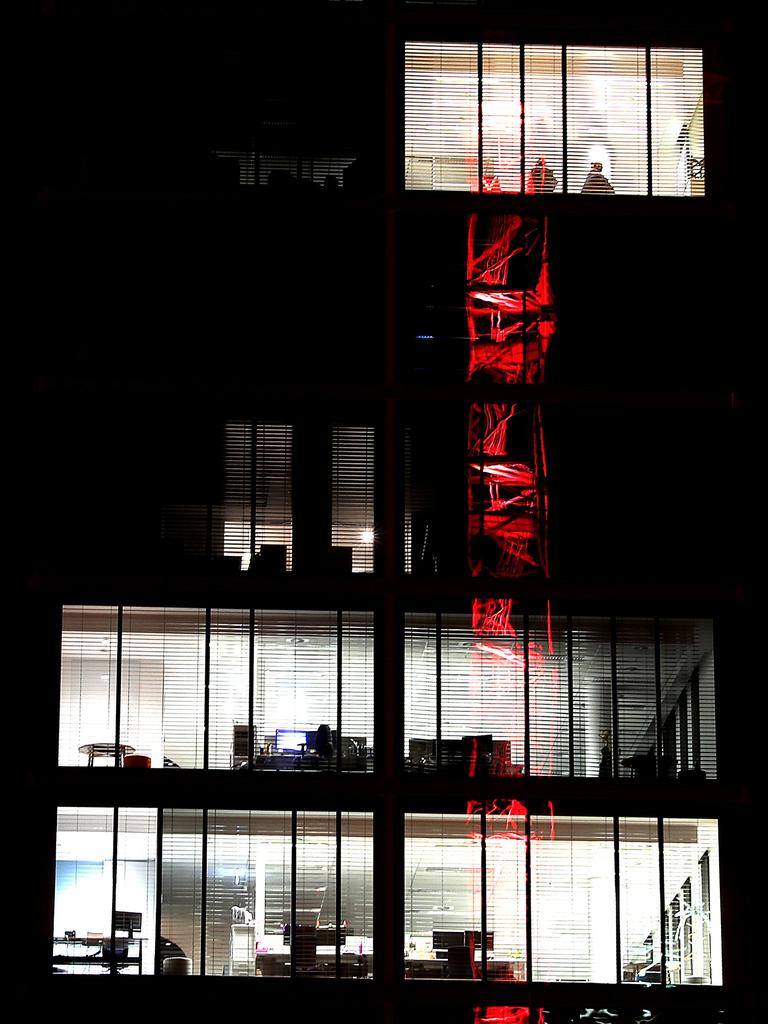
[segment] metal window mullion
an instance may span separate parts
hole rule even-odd
[[[438,611],[435,615],[436,641],[435,674],[436,742],[436,769],[439,774],[442,764],[442,636],[442,613]]]
[[[612,733],[611,742],[612,746],[613,778],[619,778],[619,722],[618,699],[617,658],[616,641],[617,635],[616,620],[615,616],[611,616],[610,623],[610,658],[612,713]]]
[[[646,46],[645,55],[646,91],[646,123],[647,145],[647,195],[652,197],[653,193],[652,134],[652,101],[651,78],[651,48]]]
[[[529,652],[529,620],[528,613],[525,613],[523,619],[524,665],[524,773],[527,778],[531,775],[530,723],[530,675]]]
[[[117,608],[117,642],[115,684],[115,733],[114,760],[115,766],[122,766],[122,760],[120,756],[121,705],[122,701],[122,661],[123,641],[124,609],[122,605]]]
[[[575,751],[574,728],[574,693],[572,616],[568,614],[567,621],[567,675],[568,697],[568,721],[569,743],[569,777],[575,777]]]
[[[211,657],[211,621],[212,617],[210,608],[205,608],[204,673],[204,710],[203,733],[203,768],[207,769],[209,765],[209,748],[210,742],[209,738],[210,724],[210,679]]]
[[[255,732],[254,717],[255,664],[255,610],[252,606],[249,610],[248,637],[248,769],[253,771],[254,767]]]
[[[567,128],[567,48],[564,44],[561,48],[561,72],[562,94],[562,172],[563,178],[562,186],[563,195],[567,194],[568,188],[568,165]]]
[[[200,975],[204,976],[206,972],[207,942],[207,900],[208,858],[208,838],[209,812],[207,808],[203,808],[201,827],[202,831],[201,840],[201,902],[200,909],[201,913],[200,934]]]
[[[297,880],[297,812],[294,808],[291,812],[291,870],[290,893],[290,978],[295,980],[296,974],[297,926],[297,902],[296,898]]]
[[[667,981],[666,930],[665,886],[664,881],[664,818],[660,816],[657,820],[657,836],[659,856],[659,898],[660,920],[660,964],[661,984],[662,988],[666,987]]]
[[[162,876],[163,854],[163,821],[164,807],[158,807],[156,822],[156,879],[155,902],[155,933],[154,970],[156,975],[160,973],[161,964],[160,957],[160,941],[162,922]]]
[[[620,836],[619,819],[617,815],[613,817],[614,872],[615,904],[615,953],[616,983],[619,984],[623,981],[622,972],[621,939],[621,902],[620,879]]]
[[[661,779],[663,772],[663,740],[662,717],[662,704],[661,635],[660,622],[657,617],[654,621],[654,665],[655,687],[656,723],[655,737],[656,749],[656,777]]]
[[[524,194],[525,190],[525,47],[523,43],[519,47],[520,96],[520,181],[519,190],[520,194]],[[523,308],[523,330],[525,333],[525,305]],[[525,302],[526,289],[524,284],[523,291],[523,301]]]
[[[335,945],[335,976],[338,980],[341,976],[341,938],[340,934],[341,924],[341,911],[342,907],[341,886],[342,882],[341,869],[342,834],[342,812],[338,809],[335,813],[335,839],[336,847],[335,880],[336,889],[335,898],[335,922],[336,926]]]
[[[483,91],[483,59],[482,44],[480,41],[477,46],[477,86],[478,130],[478,162],[477,166],[478,180],[478,193],[484,192],[483,185],[483,115],[482,111]]]
[[[337,610],[336,625],[336,735],[337,742],[336,759],[336,773],[341,773],[342,769],[342,699],[343,677],[343,614],[342,610]]]
[[[526,835],[525,840],[525,907],[526,921],[525,925],[526,933],[526,982],[529,986],[533,982],[532,959],[532,904],[531,897],[532,889],[531,866],[531,817],[529,811],[526,807],[525,820]]]
[[[117,962],[115,945],[116,921],[116,899],[119,825],[119,808],[115,805],[112,809],[113,813],[112,836],[112,881],[110,923],[110,942],[109,971],[110,975],[117,974]],[[102,957],[104,952],[102,945]]]
[[[482,982],[487,982],[487,820],[486,803],[482,804],[480,820],[481,828],[480,866],[481,896],[481,978]],[[472,963],[472,971],[474,976],[474,963]]]

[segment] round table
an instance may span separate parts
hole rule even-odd
[[[115,757],[116,748],[118,752],[117,763],[118,767],[123,765],[123,759],[125,754],[131,754],[135,752],[135,748],[128,744],[121,744],[117,745],[113,742],[94,742],[83,744],[78,748],[81,753],[87,754],[88,758],[88,767],[93,767],[95,757]]]

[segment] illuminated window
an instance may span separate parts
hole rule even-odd
[[[373,764],[373,625],[371,612],[213,609],[65,607],[63,614],[59,764],[99,767],[123,764],[127,766],[314,771],[371,771]]]
[[[534,775],[666,780],[716,778],[712,626],[708,620],[665,620],[583,617],[509,616],[503,635],[478,635],[470,615],[410,613],[405,622],[405,678],[404,759],[410,773],[436,772],[461,777]]]
[[[703,88],[702,51],[689,49],[424,42],[411,42],[405,45],[405,188],[510,193],[529,192],[691,196],[704,195]]]
[[[717,824],[714,820],[664,819],[663,887],[660,870],[662,855],[657,819],[530,814],[524,803],[511,799],[471,803],[466,814],[407,814],[405,824],[405,972],[407,978],[464,979],[515,982],[556,982],[661,984],[662,963],[666,965],[668,983],[722,984],[720,961],[720,893],[712,891],[711,880],[718,873],[710,867],[717,857]],[[669,910],[661,915],[662,900]]]

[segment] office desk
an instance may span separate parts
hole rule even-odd
[[[118,971],[126,967],[138,967],[138,974],[142,974],[142,940],[117,937],[115,941],[115,947],[128,949],[128,955],[116,954],[104,950],[104,943],[110,941],[108,937],[100,941],[87,943],[84,939],[69,940],[61,938],[53,938],[52,967],[65,969],[64,973],[78,973],[71,971],[67,971],[66,967],[87,966]]]
[[[409,979],[449,978],[447,959],[419,959],[405,958],[405,976]],[[487,961],[487,976],[489,980],[504,980],[512,982],[524,982],[526,978],[526,964],[524,960],[493,959],[489,957]],[[477,959],[474,965],[479,980],[481,974],[481,962]]]
[[[259,953],[255,955],[255,972],[257,976],[289,976],[291,972],[290,954],[287,948],[285,952]],[[301,966],[297,964],[296,971],[297,976],[310,976],[335,977],[336,969],[335,953],[324,954],[319,952],[314,961]],[[365,954],[347,953],[342,952],[340,959],[340,972],[342,977],[366,978],[369,973],[369,959]]]
[[[88,767],[93,767],[95,757],[115,757],[116,745],[112,742],[93,742],[81,745],[78,749],[82,753],[87,754],[88,758]],[[123,767],[123,760],[125,755],[135,753],[135,748],[128,744],[119,744],[118,749],[117,765]]]
[[[315,754],[276,753],[267,755],[256,755],[253,767],[255,771],[335,772],[337,768],[337,760],[335,756],[328,758],[322,758]],[[364,772],[373,770],[373,760],[363,756],[355,758],[342,758],[341,766],[343,771],[351,771]],[[248,770],[247,761],[239,765],[235,770]]]

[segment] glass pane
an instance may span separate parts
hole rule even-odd
[[[87,807],[60,807],[57,814],[56,859],[53,954],[54,973],[81,974],[101,974],[109,970],[109,961],[103,958],[103,942],[111,933],[113,835],[113,812],[111,808]]]
[[[702,50],[692,49],[651,48],[651,109],[653,176],[653,195],[704,196],[705,187]]]
[[[473,978],[476,970],[472,957],[470,942],[473,933],[480,930],[481,901],[480,870],[480,841],[473,822],[468,822],[465,815],[438,815],[408,814],[405,821],[405,966],[407,978]]]
[[[208,767],[220,769],[238,768],[248,765],[249,691],[249,612],[242,610],[223,610],[213,609],[211,615],[209,705],[209,744]]]
[[[414,771],[432,771],[435,767],[436,711],[436,627],[434,614],[408,613],[405,618],[405,690],[404,755],[408,769]]]
[[[519,982],[526,982],[527,972],[526,939],[526,906],[525,865],[526,823],[524,813],[514,813],[522,809],[514,800],[495,813],[488,813],[486,820],[487,936],[487,964],[489,980]],[[481,953],[478,948],[474,958],[479,961]]]
[[[255,976],[288,975],[290,971],[290,936],[285,932],[290,923],[291,901],[291,812],[231,811],[217,810],[209,812],[206,921],[206,974]]]
[[[576,776],[612,777],[612,724],[610,626],[609,619],[575,618],[572,624],[574,746]]]
[[[553,819],[531,817],[532,834],[542,837],[531,843],[531,906],[533,946],[531,956],[534,981],[616,983],[616,937],[613,823],[611,818],[557,816]],[[550,838],[552,825],[555,839]]]
[[[335,768],[337,717],[337,617],[335,612],[307,612],[262,610],[256,616],[256,674],[254,694],[256,745],[260,753],[258,760],[259,767],[275,769]]]
[[[662,687],[662,726],[664,755],[670,773],[683,773],[682,778],[717,777],[715,710],[715,689],[712,623],[708,620],[665,619],[660,622]]]
[[[64,606],[62,617],[62,634],[58,764],[74,766],[90,764],[94,766],[114,765],[117,658],[117,607]]]
[[[568,775],[570,751],[567,661],[567,621],[563,618],[549,619],[545,616],[531,616],[529,620],[529,678],[531,775]]]
[[[525,146],[526,192],[563,192],[562,148],[563,134],[562,101],[562,51],[560,46],[526,46],[524,50],[525,72]]]
[[[653,779],[656,775],[656,697],[655,674],[655,629],[653,620],[621,619],[616,622],[616,657],[618,696],[619,776],[640,779]],[[666,773],[666,766],[662,761],[661,772],[662,778]]]
[[[619,825],[620,922],[622,981],[657,985],[661,980],[661,941],[659,905],[659,860],[657,820],[652,818],[621,818]]]
[[[331,543],[333,547],[349,549],[352,572],[374,572],[375,517],[374,502],[374,428],[369,426],[333,426],[332,431],[332,508]]]
[[[405,188],[412,189],[473,191],[478,189],[477,153],[478,149],[478,79],[477,46],[469,43],[405,42]]]
[[[524,764],[524,661],[522,616],[511,616],[509,623],[510,634],[477,638],[469,616],[447,615],[443,617],[442,660],[442,746],[440,757],[442,770],[458,770],[465,775],[499,774],[522,775]]]
[[[521,109],[520,86],[520,46],[484,44],[482,48],[482,150],[483,168],[482,187],[484,192],[521,192]]]
[[[161,934],[158,940],[158,952],[162,973],[200,973],[202,890],[202,811],[193,809],[172,809],[163,811]],[[165,960],[173,961],[166,966]]]
[[[344,944],[341,948],[341,977],[368,978],[373,976],[373,815],[369,813],[354,813],[344,812],[341,819],[342,841],[341,851],[342,859],[341,924],[343,931]]]
[[[116,970],[122,974],[153,974],[155,969],[154,961],[156,921],[157,811],[152,808],[122,808],[118,811],[117,862],[115,908],[115,944],[114,951]],[[127,955],[129,962],[122,962]]]
[[[664,903],[666,916],[667,984],[722,984],[721,931],[717,821],[710,819],[666,819],[664,823]]]
[[[299,812],[297,820],[296,917],[296,934],[291,936],[291,946],[297,976],[316,977],[336,977],[336,934],[339,923],[336,919],[336,814],[328,812]]]
[[[611,193],[647,195],[647,110],[645,49],[640,48],[567,47],[567,121],[568,191],[607,195]]]
[[[374,635],[373,614],[369,612],[344,612],[342,618],[342,710],[341,737],[342,771],[370,771],[373,767],[373,741]]]

